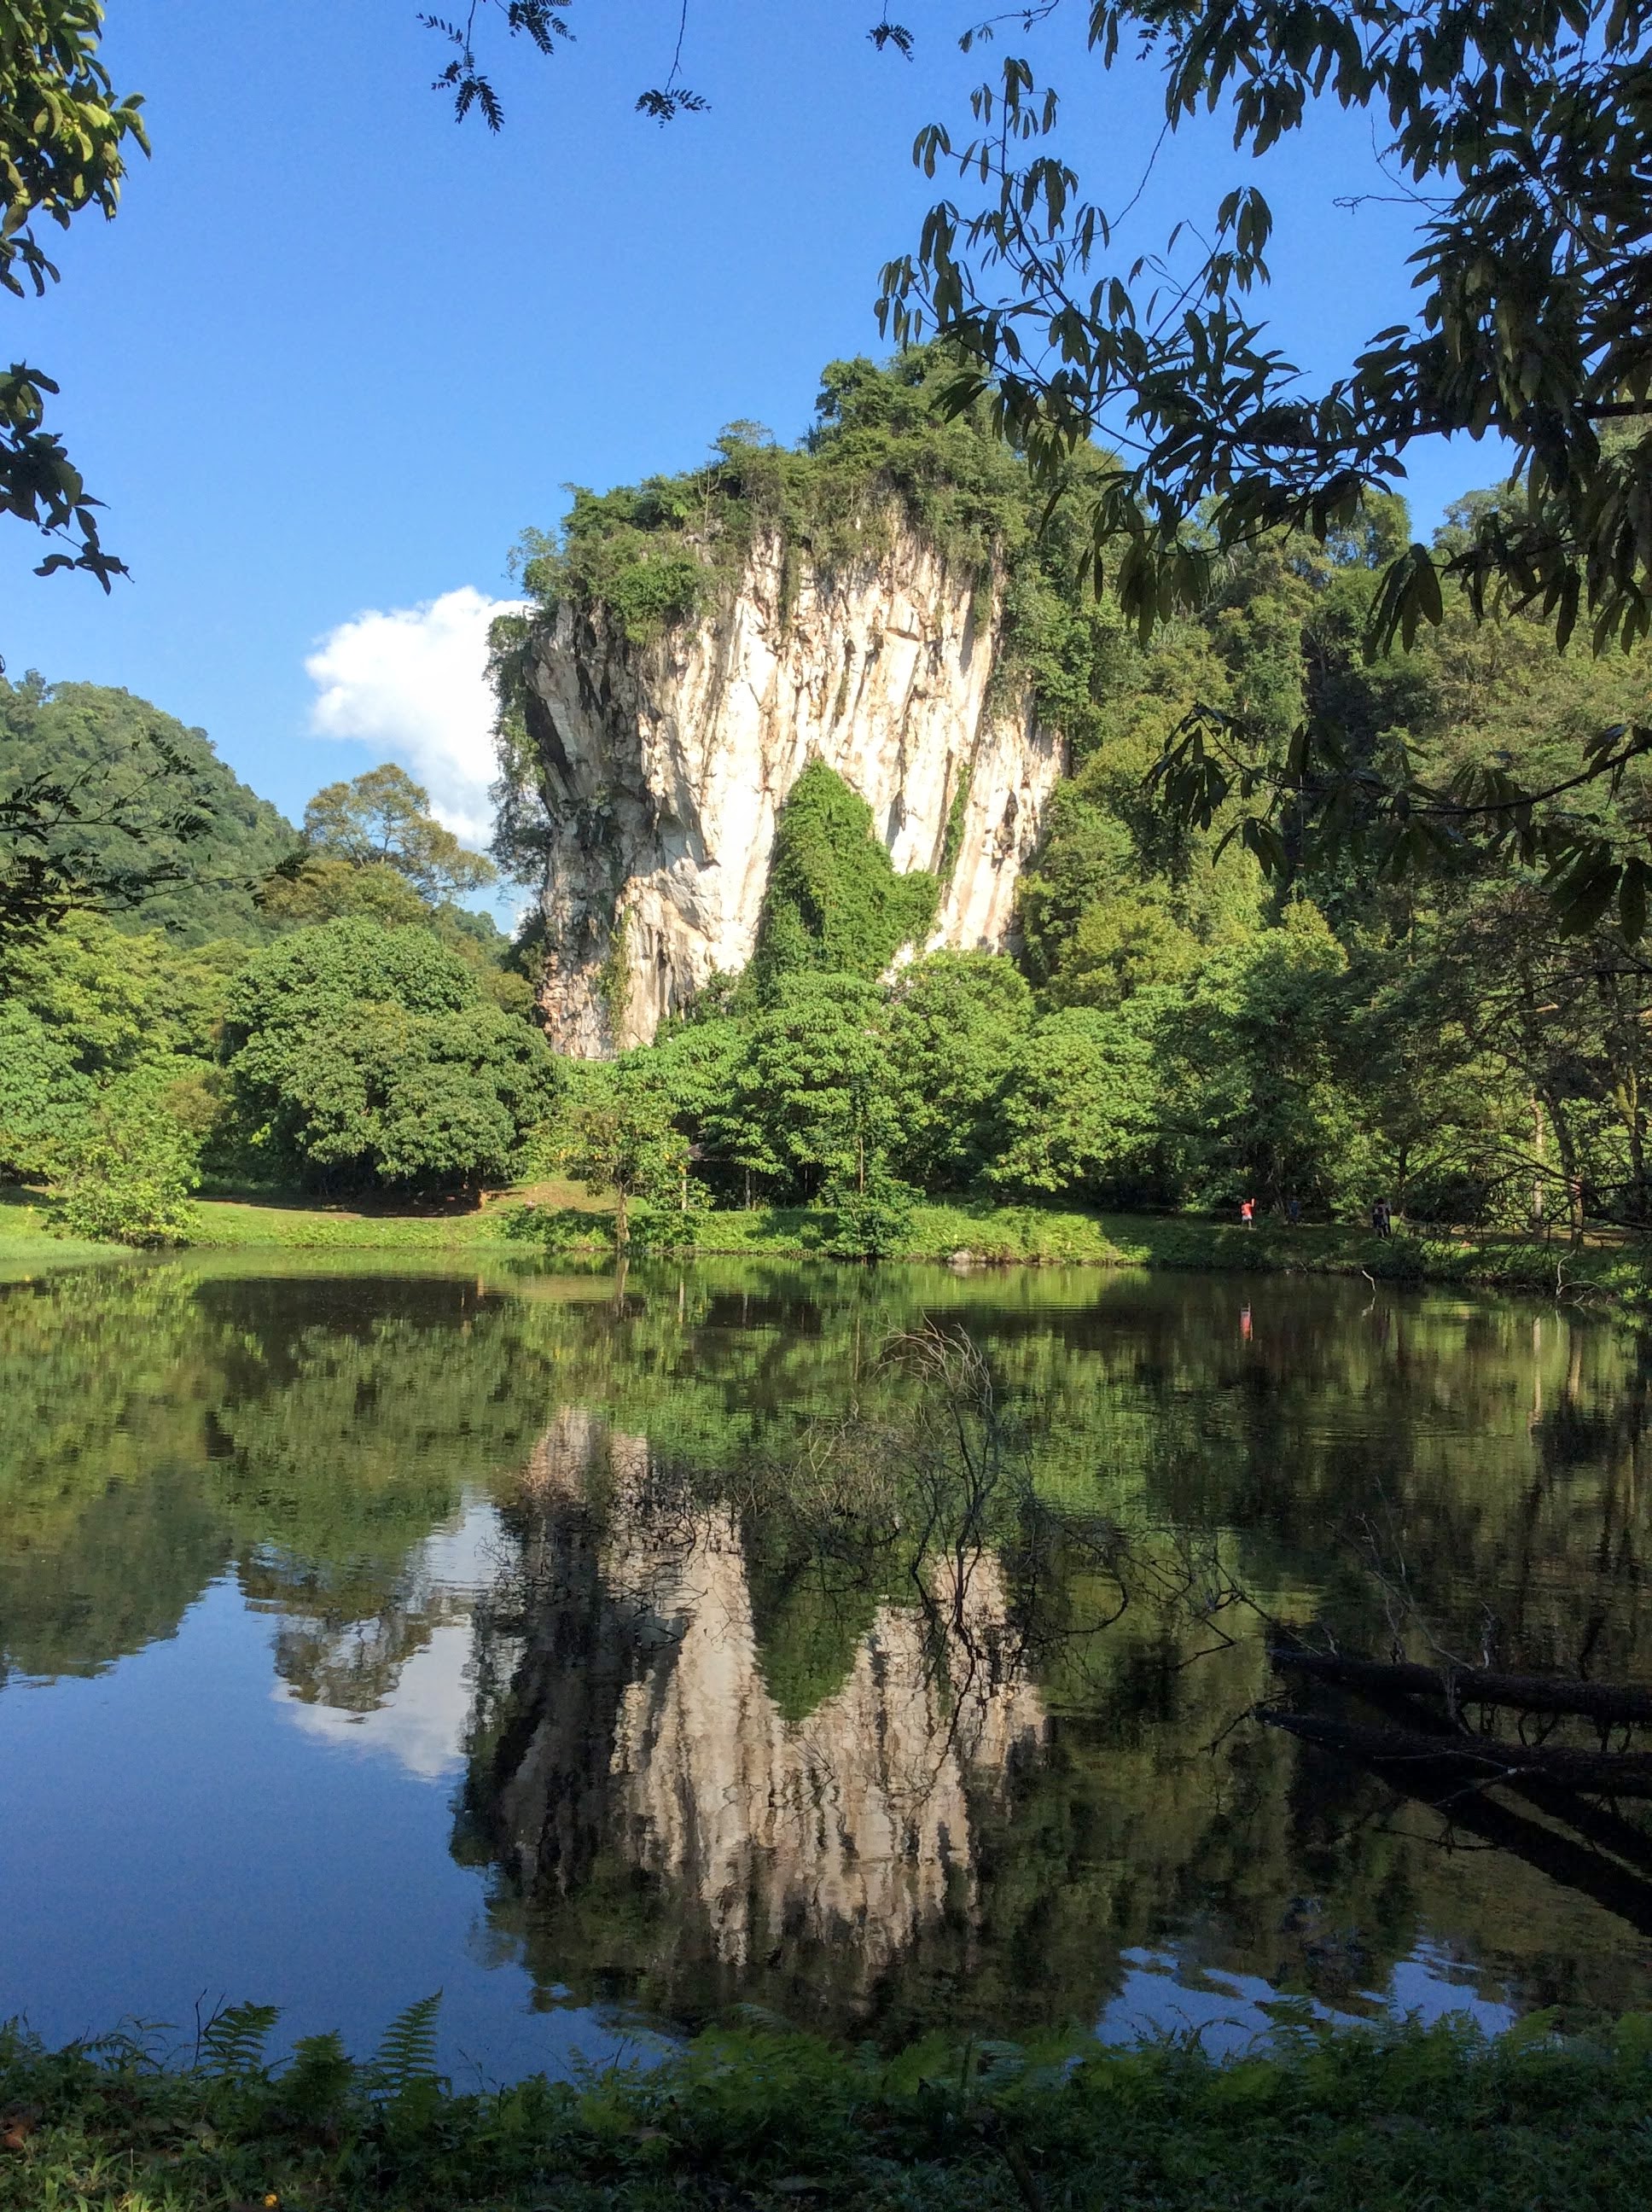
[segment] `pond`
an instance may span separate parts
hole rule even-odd
[[[407,2002],[440,1989],[444,2063],[461,2084],[638,2054],[743,2005],[855,2039],[1184,2031],[1230,2051],[1278,2019],[1466,2011],[1492,2029],[1542,2006],[1571,2023],[1652,2001],[1652,1853],[1616,1812],[1609,1852],[1566,1834],[1552,1806],[1461,1819],[1284,1725],[1311,1694],[1275,1672],[1270,1636],[1381,1656],[1448,1653],[1504,1668],[1652,1684],[1642,1463],[1649,1372],[1630,1334],[1562,1310],[1303,1279],[701,1265],[607,1276],[394,1272],[184,1260],[60,1274],[0,1291],[0,2003],[53,2040],[143,2020],[188,2045],[198,2010],[249,1997],[281,2006],[283,2039],[337,2026],[359,2050]]]

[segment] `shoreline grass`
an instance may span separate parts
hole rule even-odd
[[[29,1190],[0,1185],[0,1282],[28,1278],[45,1268],[131,1257],[125,1248],[58,1235],[53,1231],[52,1203]]]
[[[1124,1215],[960,1200],[919,1206],[892,1261],[949,1264],[957,1268],[1023,1266],[1341,1274],[1397,1284],[1439,1285],[1544,1297],[1633,1314],[1652,1310],[1652,1243],[1594,1239],[1581,1245],[1483,1231],[1400,1228],[1387,1240],[1346,1224],[1260,1223],[1255,1229],[1191,1215]],[[613,1256],[612,1207],[574,1183],[540,1184],[460,1204],[399,1207],[321,1204],[273,1196],[213,1196],[196,1201],[191,1249],[223,1253],[343,1252],[446,1255],[460,1261],[511,1253],[525,1262],[598,1264]],[[635,1214],[635,1250],[689,1258],[828,1259],[836,1218],[826,1208],[778,1207],[689,1214]],[[0,1192],[0,1275],[121,1257],[124,1248],[56,1237],[50,1198],[18,1189]]]
[[[1652,2082],[1652,2021],[1632,2015],[1600,2041],[1558,2043],[1540,2016],[1491,2043],[1460,2024],[1379,2033],[1285,2031],[1266,2053],[1218,2064],[1187,2044],[1120,2051],[1087,2045],[1024,2051],[996,2044],[961,2051],[935,2039],[890,2060],[782,2032],[711,2033],[653,2066],[458,2095],[434,2075],[428,2006],[391,2029],[375,2062],[354,2064],[333,2037],[307,2038],[284,2070],[266,2069],[240,2007],[195,2063],[166,2066],[130,2039],[51,2052],[15,2029],[0,2030],[0,2203],[10,2212],[360,2212],[383,2206],[401,2212],[653,2212],[811,2205],[891,2212],[982,2212],[1101,2206],[1132,2212],[1254,2212],[1311,2204],[1320,2212],[1379,2212],[1426,2204],[1442,2212],[1642,2207]]]

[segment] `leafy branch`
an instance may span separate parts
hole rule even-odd
[[[508,37],[525,36],[542,55],[550,58],[558,40],[572,42],[566,18],[544,0],[473,0],[462,25],[429,13],[420,13],[419,23],[439,35],[456,51],[434,82],[431,88],[452,92],[456,120],[463,122],[474,106],[480,112],[490,132],[497,133],[503,125],[504,110],[491,81],[477,61],[475,41],[478,15],[489,9],[504,20]]]
[[[565,16],[554,9],[548,0],[473,0],[462,24],[427,12],[418,15],[422,26],[437,33],[454,49],[453,55],[433,84],[433,88],[452,93],[456,118],[462,122],[474,107],[481,113],[489,130],[496,133],[503,125],[503,108],[492,82],[477,57],[477,26],[489,8],[504,21],[509,37],[525,33],[541,53],[549,57],[558,41],[573,42]],[[635,101],[635,110],[664,125],[683,114],[707,112],[711,103],[685,83],[682,76],[682,61],[689,21],[689,0],[680,0],[677,31],[670,68],[661,83],[643,88]],[[865,35],[879,52],[891,49],[910,61],[916,44],[911,29],[884,15]]]
[[[130,908],[170,884],[189,880],[191,872],[180,860],[156,855],[152,842],[160,836],[187,843],[204,835],[214,816],[196,766],[161,735],[152,732],[145,741],[150,757],[143,758],[135,745],[119,763],[89,769],[65,781],[46,772],[0,793],[0,936],[49,925],[76,908]],[[106,851],[104,839],[111,833],[130,848],[130,858]],[[156,810],[157,787],[164,803]]]
[[[1254,186],[1228,193],[1208,235],[1180,223],[1162,252],[1121,255],[1119,215],[1083,198],[1078,176],[1056,150],[1060,103],[1014,55],[972,97],[973,131],[958,140],[939,122],[919,133],[913,158],[926,176],[953,170],[971,200],[941,199],[926,216],[916,251],[885,265],[878,309],[884,329],[902,343],[938,333],[966,354],[957,404],[990,395],[1000,426],[1050,480],[1078,447],[1100,439],[1115,457],[1093,489],[1093,568],[1142,630],[1203,598],[1214,556],[1281,531],[1327,534],[1353,521],[1366,497],[1403,481],[1407,449],[1427,434],[1503,435],[1516,453],[1505,496],[1451,550],[1412,547],[1391,566],[1370,623],[1373,652],[1440,617],[1444,581],[1458,581],[1478,614],[1493,606],[1538,611],[1563,645],[1586,616],[1594,646],[1631,643],[1652,628],[1652,210],[1644,185],[1652,142],[1644,100],[1643,9],[1637,2],[1484,11],[1461,0],[1209,0],[1171,12],[1138,0],[1095,0],[1089,43],[1108,68],[1128,33],[1163,64],[1167,131],[1206,109],[1227,108],[1237,147],[1260,155],[1297,127],[1320,95],[1384,113],[1394,133],[1385,159],[1416,191],[1420,222],[1413,318],[1378,331],[1343,375],[1316,396],[1248,305],[1266,281],[1271,209]],[[1023,30],[1054,11],[1052,3],[1019,15]]]
[[[0,14],[0,287],[19,299],[40,295],[60,276],[39,234],[42,222],[66,230],[76,214],[94,208],[111,219],[116,213],[129,148],[149,150],[138,95],[118,98],[98,53],[103,14],[96,0],[9,0]],[[100,544],[94,501],[57,434],[45,428],[46,401],[59,389],[52,379],[22,362],[0,373],[0,510],[69,546],[51,551],[36,573],[79,570],[94,575],[106,592],[125,566]]]
[[[688,21],[688,0],[681,0],[677,40],[671,68],[663,88],[645,90],[635,101],[636,111],[645,112],[663,125],[675,118],[679,112],[705,112],[708,105],[703,97],[682,84],[680,73],[682,55]]]
[[[1637,941],[1645,929],[1652,862],[1621,850],[1597,820],[1554,803],[1589,787],[1616,799],[1631,764],[1652,753],[1652,724],[1619,723],[1594,732],[1585,743],[1582,769],[1538,787],[1526,785],[1501,761],[1467,764],[1442,783],[1418,775],[1407,755],[1397,776],[1357,762],[1339,737],[1300,725],[1279,763],[1261,757],[1241,720],[1202,704],[1185,717],[1146,779],[1176,818],[1209,830],[1232,805],[1239,809],[1222,831],[1216,854],[1236,840],[1273,878],[1288,878],[1309,836],[1322,859],[1356,848],[1371,860],[1378,878],[1394,878],[1415,869],[1472,858],[1540,869],[1562,932],[1577,933],[1593,927],[1616,902],[1618,927],[1627,943]]]

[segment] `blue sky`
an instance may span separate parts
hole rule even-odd
[[[135,173],[115,223],[84,217],[58,252],[65,281],[46,301],[4,304],[5,343],[62,382],[57,422],[108,512],[104,532],[134,572],[107,599],[84,577],[33,578],[38,542],[14,526],[0,533],[0,648],[11,671],[122,684],[210,732],[238,773],[295,816],[318,784],[395,752],[427,775],[454,819],[476,813],[481,740],[474,659],[488,599],[509,592],[506,555],[522,528],[556,521],[569,481],[599,486],[695,462],[726,421],[754,416],[788,440],[806,426],[822,362],[879,345],[871,308],[881,261],[908,246],[933,191],[909,166],[918,126],[960,113],[993,53],[956,54],[957,17],[926,1],[896,9],[920,40],[913,64],[866,41],[878,7],[828,0],[691,0],[683,72],[713,106],[662,130],[631,112],[636,92],[665,74],[677,9],[658,0],[574,0],[577,44],[549,63],[504,48],[495,57],[507,128],[495,140],[428,88],[443,55],[408,0],[111,0],[106,50],[118,86],[147,94],[155,157]],[[1207,126],[1187,132],[1159,167],[1128,234],[1131,251],[1155,244],[1180,214],[1206,215],[1236,177],[1258,174],[1278,216],[1272,309],[1281,341],[1309,368],[1332,374],[1361,339],[1405,313],[1408,216],[1388,204],[1339,210],[1338,194],[1382,190],[1366,119],[1329,113],[1257,170]],[[1070,152],[1103,204],[1133,191],[1162,119],[1157,79],[1133,66],[1108,76],[1083,56],[1078,15],[999,46],[1023,51],[1067,93]],[[1425,528],[1455,493],[1496,473],[1488,453],[1430,455],[1413,474],[1413,507]]]

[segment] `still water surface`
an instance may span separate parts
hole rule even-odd
[[[601,1277],[234,1271],[187,1260],[0,1287],[0,2003],[55,2040],[132,2018],[184,2024],[222,1997],[279,2003],[287,2038],[336,2025],[361,2049],[409,2001],[440,1987],[446,2063],[460,2081],[604,2059],[746,2004],[853,2037],[1201,2028],[1212,2048],[1235,2049],[1285,2012],[1467,2011],[1491,2028],[1552,2003],[1570,2021],[1652,2002],[1652,1914],[1619,1868],[1609,1899],[1530,1822],[1502,1850],[1258,1715],[1285,1697],[1265,1650],[1267,1620],[1367,1652],[1438,1648],[1509,1666],[1652,1684],[1641,1465],[1649,1376],[1633,1340],[1574,1314],[1292,1279],[709,1266]],[[1005,1419],[987,1436],[890,1343],[926,1322],[966,1330],[991,1367]]]

